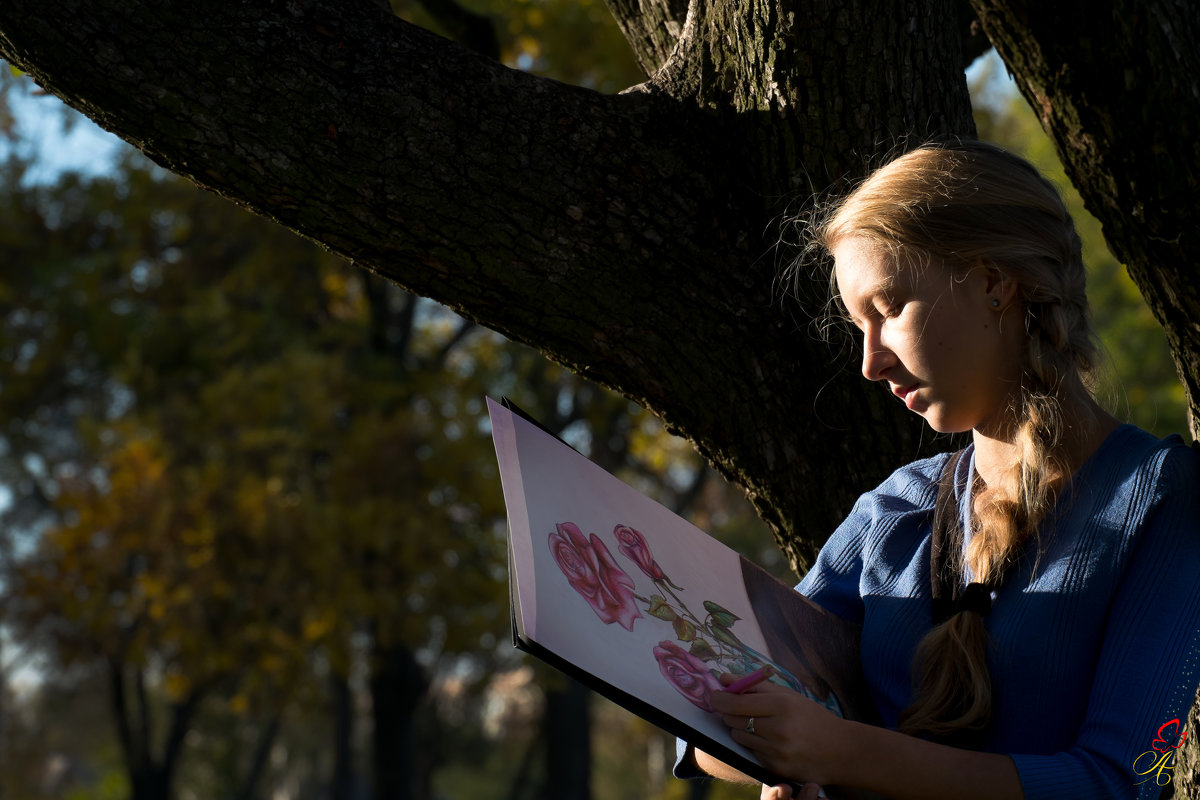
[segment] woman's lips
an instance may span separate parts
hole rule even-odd
[[[913,384],[908,386],[893,386],[893,393],[903,401],[908,409],[912,411],[913,403],[916,398],[917,384]]]

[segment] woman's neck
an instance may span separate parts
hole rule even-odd
[[[1120,424],[1118,420],[1098,405],[1087,391],[1080,386],[1079,391],[1070,393],[1068,398],[1063,401],[1062,416],[1064,427],[1060,453],[1071,475],[1090,458],[1105,440]],[[999,433],[972,430],[975,452],[975,470],[986,485],[996,485],[1000,478],[1016,463],[1018,454],[1016,440],[1017,430],[1015,426]]]

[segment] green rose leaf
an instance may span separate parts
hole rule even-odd
[[[714,625],[711,629],[712,634],[718,641],[736,651],[742,651],[744,647],[743,643],[727,628]]]
[[[689,649],[690,654],[704,661],[710,661],[715,659],[719,656],[712,648],[706,639],[701,638],[697,638],[691,645]]]
[[[740,618],[725,608],[714,602],[707,600],[702,604],[712,617],[712,624],[719,627],[727,628],[733,625]]]
[[[662,595],[652,595],[648,612],[652,616],[666,621],[673,622],[679,617],[672,606],[669,605]]]
[[[695,626],[687,620],[681,617],[677,617],[673,622],[673,625],[677,639],[681,641],[688,642],[695,640],[697,632]]]

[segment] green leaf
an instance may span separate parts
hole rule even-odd
[[[719,626],[713,626],[711,629],[712,635],[719,641],[731,648],[737,651],[742,651],[745,645],[727,628]]]
[[[712,624],[719,627],[726,628],[730,627],[741,618],[714,602],[707,600],[702,604],[712,617]]]
[[[13,76],[19,78],[24,76],[25,72],[14,66],[10,64],[9,69]]]
[[[714,651],[708,641],[702,638],[697,638],[692,643],[689,649],[690,654],[705,661],[710,661],[718,658],[718,654]]]
[[[673,626],[678,640],[686,642],[693,641],[696,637],[696,629],[694,625],[682,617],[677,617],[673,622]]]
[[[652,616],[671,622],[675,621],[678,617],[676,612],[661,595],[656,595],[651,596],[651,605],[647,612]]]

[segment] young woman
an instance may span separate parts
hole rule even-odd
[[[816,231],[817,243],[833,256],[835,295],[863,339],[862,369],[938,432],[971,432],[971,444],[959,455],[946,454],[906,466],[860,499],[797,589],[831,612],[862,625],[862,665],[883,725],[869,726],[839,719],[799,695],[768,682],[745,694],[715,694],[712,701],[737,742],[813,798],[820,784],[858,787],[893,798],[1154,797],[1171,777],[1172,750],[1183,741],[1186,716],[1200,681],[1200,457],[1176,436],[1163,441],[1116,421],[1093,400],[1086,381],[1098,358],[1089,320],[1079,239],[1057,191],[1028,163],[990,144],[964,141],[921,147],[880,168],[829,212]],[[704,772],[735,780],[739,775],[713,758],[688,749],[675,769],[682,777]],[[763,786],[763,798],[788,798],[791,788]],[[931,561],[936,555],[939,599],[934,597]]]

